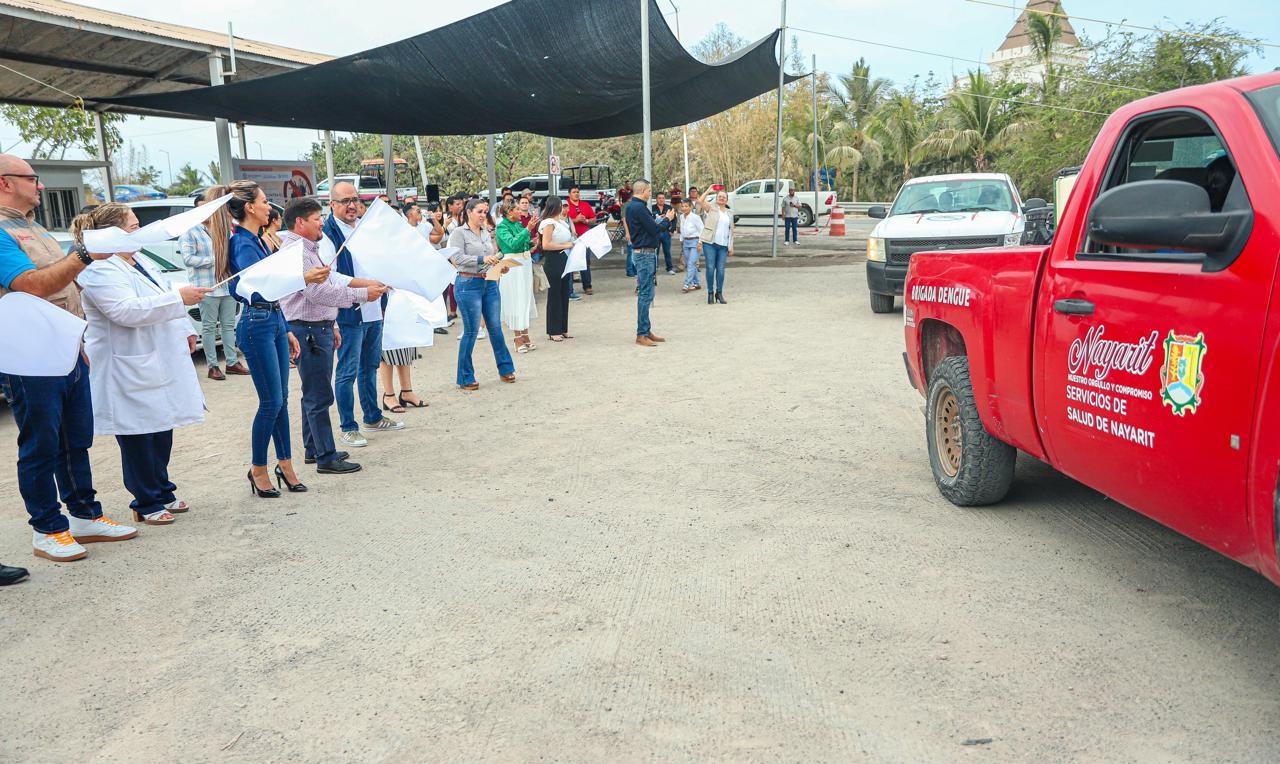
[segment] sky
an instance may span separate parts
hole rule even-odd
[[[901,82],[933,72],[945,80],[974,64],[945,58],[984,60],[1000,45],[1019,11],[985,4],[1022,5],[1022,0],[789,0],[788,26],[862,39],[859,43],[792,30],[806,59],[816,54],[819,70],[846,72],[860,56],[871,62],[873,74]],[[265,3],[258,0],[222,0],[216,3],[178,3],[153,0],[79,0],[84,5],[155,20],[221,31],[230,19],[238,36],[337,56],[354,53],[416,35],[501,4],[501,0],[420,4],[377,0],[312,0],[306,3]],[[1106,33],[1105,25],[1081,20],[1079,16],[1156,27],[1172,27],[1187,21],[1207,21],[1216,17],[1245,34],[1280,46],[1280,15],[1258,0],[1124,0],[1062,0],[1076,30],[1097,38]],[[736,34],[753,41],[767,35],[780,24],[779,0],[734,0],[730,2],[659,0],[668,22],[690,48],[723,20]],[[217,154],[212,122],[130,117],[122,129],[125,139],[147,149],[150,160],[166,180],[187,161],[203,169]],[[315,131],[247,126],[248,157],[297,160],[319,136]],[[1248,62],[1253,72],[1280,68],[1280,47],[1268,47]],[[16,128],[0,120],[0,148],[23,155]],[[934,57],[869,44],[880,43],[936,52]]]

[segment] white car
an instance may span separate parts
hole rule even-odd
[[[895,296],[902,296],[910,257],[916,252],[1020,245],[1025,225],[1023,202],[1011,178],[1004,173],[939,175],[916,178],[903,185],[890,208],[875,206],[868,210],[868,217],[882,219],[868,235],[867,276],[872,312],[887,313],[893,310]]]
[[[774,206],[774,178],[747,181],[729,194],[729,206],[734,214],[734,221],[770,222],[777,216]],[[796,197],[802,204],[798,225],[804,227],[813,226],[822,216],[829,216],[832,208],[837,203],[834,191],[802,191],[797,188]],[[779,208],[783,199],[787,197],[795,182],[789,179],[782,179],[778,195]]]

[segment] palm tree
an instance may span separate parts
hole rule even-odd
[[[983,73],[969,71],[966,85],[957,86],[948,96],[945,111],[946,126],[935,131],[917,145],[926,152],[947,157],[963,156],[974,171],[983,172],[988,171],[991,155],[1007,146],[1027,131],[1029,123],[1020,120],[1021,114],[1017,104],[1009,103],[1008,98],[1021,94],[1022,86],[1008,83],[992,83]]]
[[[1045,100],[1057,92],[1057,80],[1053,57],[1054,48],[1058,45],[1063,35],[1060,13],[1062,12],[1060,3],[1055,3],[1052,15],[1031,11],[1027,12],[1027,30],[1032,49],[1043,68],[1042,87]]]
[[[873,134],[884,148],[884,153],[892,163],[902,168],[901,179],[903,183],[913,177],[913,168],[921,153],[919,145],[925,135],[924,114],[918,101],[908,92],[894,91],[877,112],[871,128]]]
[[[870,125],[874,114],[883,102],[891,84],[888,79],[871,76],[870,65],[861,58],[852,65],[849,75],[838,75],[838,84],[829,84],[827,89],[833,125],[829,135],[831,145],[825,153],[825,161],[842,170],[851,170],[850,199],[857,200],[858,179],[859,171],[864,162],[874,162],[881,154],[881,148],[870,133]]]

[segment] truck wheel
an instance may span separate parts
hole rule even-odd
[[[944,497],[958,506],[979,506],[998,502],[1007,495],[1013,478],[1016,455],[1016,449],[992,436],[982,424],[974,402],[968,359],[962,356],[953,356],[945,359],[935,368],[928,388],[926,412],[926,437],[931,467],[937,486]]]
[[[872,312],[879,314],[889,313],[893,311],[895,297],[891,294],[887,295],[870,292],[870,303]]]
[[[802,227],[811,227],[814,223],[814,214],[812,210],[809,206],[805,205],[800,209],[797,226]]]

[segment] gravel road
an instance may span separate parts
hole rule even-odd
[[[12,466],[0,475],[6,506],[0,560],[32,567],[31,581],[0,591],[0,663],[4,668],[0,762],[396,761],[1280,761],[1280,592],[1262,578],[1024,457],[1009,501],[993,508],[961,511],[939,498],[927,467],[920,400],[903,376],[901,316],[869,313],[862,266],[837,259],[830,267],[731,267],[725,307],[707,307],[703,293],[680,295],[678,277],[661,275],[654,329],[671,340],[656,350],[633,345],[634,301],[620,271],[603,271],[596,295],[571,305],[572,340],[518,357],[519,384],[499,385],[490,355],[478,348],[481,390],[463,394],[452,386],[456,341],[446,336],[417,365],[415,385],[432,406],[407,413],[407,430],[371,436],[357,476],[327,477],[299,468],[313,491],[268,502],[250,498],[245,478],[252,390],[247,378],[205,384],[213,419],[178,433],[172,473],[193,509],[170,528],[146,528],[135,542],[94,545],[87,561],[59,566],[32,558]],[[127,519],[117,447],[103,438],[92,452],[98,487],[112,517]],[[16,461],[15,425],[0,417],[0,462]],[[296,378],[290,413],[298,432]]]

